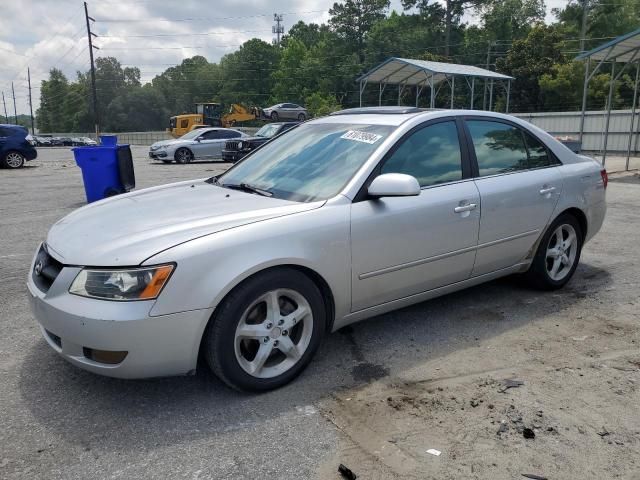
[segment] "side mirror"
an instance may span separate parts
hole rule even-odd
[[[416,178],[407,174],[393,173],[381,174],[373,180],[368,189],[369,196],[374,198],[387,197],[418,196],[421,191],[420,186]]]
[[[197,137],[196,136],[195,141],[199,143],[200,141],[201,143],[202,139],[201,137]]]

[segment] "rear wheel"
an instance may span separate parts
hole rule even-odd
[[[193,159],[193,154],[189,149],[185,148],[180,148],[175,152],[174,157],[175,161],[178,163],[183,164],[190,163]]]
[[[232,291],[219,306],[206,331],[203,346],[208,364],[214,373],[229,386],[242,391],[264,391],[280,387],[291,381],[307,366],[317,349],[324,333],[326,316],[323,299],[318,288],[307,276],[294,269],[278,269],[265,272],[250,279]]]
[[[583,241],[583,233],[579,223],[575,217],[569,214],[564,214],[557,218],[545,232],[529,270],[525,275],[530,284],[537,288],[551,290],[562,288],[572,277],[579,262]]]
[[[23,167],[26,160],[24,156],[20,153],[16,151],[8,151],[2,159],[2,166],[5,168],[15,169]]]
[[[300,113],[298,116],[298,120],[301,122],[304,122],[306,118],[305,114],[304,113]]]

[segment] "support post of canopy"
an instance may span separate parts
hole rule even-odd
[[[509,78],[507,81],[507,89],[506,102],[506,106],[505,113],[509,113],[510,95],[510,89],[511,81]]]
[[[435,108],[435,104],[434,87],[434,76],[432,72],[430,80],[431,95],[430,102],[430,108]]]
[[[602,160],[603,167],[605,164],[607,149],[609,129],[610,116],[612,105],[613,92],[615,83],[614,75],[616,62],[614,60],[612,63],[610,85],[607,103],[607,110],[606,117],[604,138]]]
[[[455,77],[453,74],[451,77],[451,94],[450,105],[450,109],[453,109],[454,107],[454,103],[455,83]]]
[[[473,110],[474,103],[475,87],[475,77],[472,77],[471,86],[471,94],[470,105],[470,109]]]
[[[488,111],[492,111],[493,95],[493,83],[494,85],[493,78],[492,78],[490,82],[489,100]]]
[[[633,98],[631,114],[630,125],[629,137],[628,141],[627,156],[625,166],[625,171],[629,171],[629,164],[631,152],[631,147],[634,130],[636,111],[637,100],[638,86],[640,75],[640,60],[637,61]],[[638,136],[637,132],[635,136]]]

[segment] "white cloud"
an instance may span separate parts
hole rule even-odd
[[[89,4],[89,13],[97,20],[92,28],[99,36],[94,43],[101,48],[95,52],[97,56],[115,56],[122,64],[138,66],[142,73],[142,81],[148,81],[168,67],[194,55],[202,55],[211,61],[217,61],[225,54],[233,51],[246,40],[256,37],[270,42],[272,38],[273,12],[284,13],[285,30],[298,21],[321,23],[328,21],[328,10],[336,0],[199,0],[91,0]],[[27,66],[31,69],[34,109],[38,107],[40,81],[48,77],[48,71],[53,67],[61,69],[70,79],[74,79],[77,71],[87,71],[89,63],[83,4],[81,0],[23,0],[19,2],[3,2],[2,26],[3,38],[0,42],[0,90],[4,91],[8,110],[12,112],[11,82],[14,82],[18,113],[28,114]],[[392,0],[391,9],[402,11],[401,0]],[[548,0],[549,7],[563,6],[564,0]]]

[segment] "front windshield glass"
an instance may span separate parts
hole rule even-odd
[[[187,133],[180,137],[180,139],[187,140],[193,139],[203,133],[201,129],[195,129]]]
[[[306,123],[269,142],[220,177],[218,181],[222,186],[247,184],[269,192],[276,198],[305,202],[327,199],[337,194],[365,162],[373,152],[389,135],[396,127],[383,125],[318,123]]]
[[[279,125],[270,124],[266,125],[265,125],[256,132],[256,136],[268,138],[273,137],[278,131],[280,127]]]

